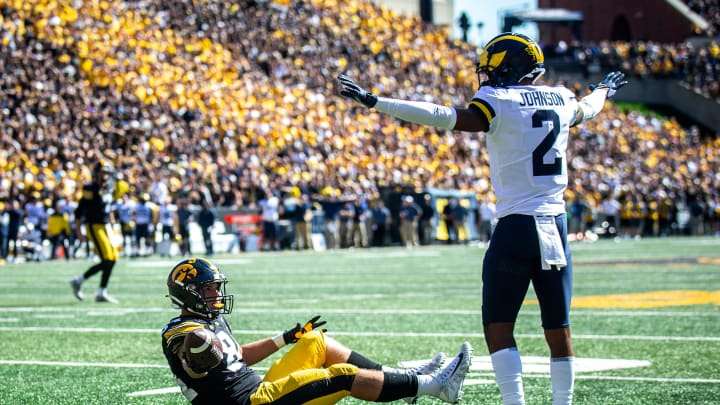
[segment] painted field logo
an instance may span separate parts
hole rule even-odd
[[[590,296],[573,297],[572,302],[572,308],[576,309],[581,308],[651,308],[677,306],[703,305],[708,304],[720,305],[720,291],[686,290],[674,290],[672,291],[658,291],[642,293],[633,293]],[[538,304],[536,299],[525,301],[529,304]]]

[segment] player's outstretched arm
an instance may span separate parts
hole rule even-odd
[[[401,100],[390,98],[380,97],[365,90],[361,87],[352,79],[346,75],[339,74],[338,79],[341,85],[341,95],[354,100],[370,108],[374,108],[379,111],[408,122],[422,125],[438,127],[449,129],[454,129],[457,121],[457,113],[455,108],[443,106],[432,103]]]
[[[578,111],[577,109],[575,124],[581,123],[591,119],[598,115],[602,109],[607,98],[612,97],[617,90],[628,83],[624,78],[624,74],[618,71],[614,71],[606,75],[598,84],[590,86],[592,93],[582,98],[578,104]]]

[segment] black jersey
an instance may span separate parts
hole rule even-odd
[[[110,210],[111,196],[102,189],[98,184],[93,182],[84,185],[82,192],[82,196],[75,211],[75,218],[84,219],[86,224],[107,224],[109,221],[109,214]]]
[[[262,378],[254,371],[250,369],[240,356],[238,343],[232,335],[231,330],[224,317],[221,315],[211,321],[199,317],[181,316],[172,319],[162,330],[162,342],[164,354],[182,392],[192,404],[250,404],[250,396],[262,382]],[[199,328],[204,328],[212,331],[220,338],[223,347],[224,357],[221,363],[202,378],[192,378],[185,372],[179,359],[177,353],[186,336],[190,331]]]

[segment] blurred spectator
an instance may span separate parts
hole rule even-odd
[[[197,221],[201,231],[205,247],[205,254],[209,256],[213,256],[214,252],[212,234],[212,230],[216,220],[216,215],[214,209],[211,208],[208,202],[203,198],[201,201],[201,208],[197,215]]]
[[[350,246],[364,248],[368,247],[368,240],[367,223],[368,209],[366,196],[361,194],[362,195],[356,195],[352,202],[353,206],[353,214],[352,223],[349,235]]]
[[[282,208],[280,202],[279,198],[274,190],[268,188],[265,191],[265,195],[263,199],[259,201],[259,206],[261,210],[262,222],[262,250],[269,251],[280,251],[279,238],[279,225],[278,223]]]
[[[178,202],[178,207],[176,213],[176,219],[178,228],[179,240],[179,251],[181,256],[186,257],[192,256],[190,240],[190,224],[193,218],[193,213],[189,206],[187,198],[181,198]]]
[[[57,200],[54,205],[47,219],[47,236],[50,242],[51,248],[51,259],[56,259],[59,252],[59,248],[63,248],[62,255],[68,260],[71,258],[72,254],[70,242],[70,231],[71,227],[67,214],[62,211],[62,200]]]
[[[432,196],[426,192],[423,196],[420,206],[421,210],[421,215],[419,219],[418,229],[419,237],[419,241],[421,245],[428,245],[433,244],[435,232],[435,209],[433,206]]]
[[[496,211],[496,206],[493,200],[487,194],[482,196],[478,208],[478,220],[479,224],[478,229],[480,241],[486,243],[490,241],[497,220]]]
[[[161,256],[165,256],[170,257],[172,244],[176,242],[177,216],[177,207],[174,203],[172,197],[166,195],[158,207],[158,221],[161,232],[161,239],[156,246],[158,246],[157,253]]]
[[[11,199],[11,201],[6,205],[5,210],[8,220],[7,236],[3,243],[4,243],[2,252],[3,254],[3,258],[13,261],[17,260],[18,251],[20,244],[20,233],[21,225],[24,220],[24,212],[21,208],[21,204],[19,200],[15,199]],[[10,244],[12,244],[12,258],[10,258]]]
[[[313,249],[311,235],[313,214],[312,207],[308,194],[302,193],[293,213],[293,220],[296,242],[295,246],[297,250]]]
[[[7,253],[6,246],[8,238],[9,215],[6,208],[7,201],[0,201],[0,264],[5,264],[7,257]]]
[[[569,233],[584,233],[586,223],[585,219],[587,210],[589,210],[583,196],[575,194],[570,202],[568,220]]]
[[[382,199],[375,200],[373,208],[371,210],[371,225],[370,225],[372,232],[372,246],[379,247],[387,246],[387,241],[389,233],[391,221],[392,220],[390,210],[385,205]]]
[[[46,236],[42,231],[45,227],[40,225],[47,222],[48,214],[45,206],[41,198],[40,192],[36,191],[31,194],[30,199],[25,206],[25,225],[29,224],[32,225],[33,233],[36,231],[40,233],[40,241],[44,240]]]
[[[620,229],[620,215],[621,205],[617,199],[613,195],[608,195],[602,200],[598,211],[602,216],[603,220],[602,223],[605,230],[605,236],[618,236]]]
[[[447,230],[448,238],[447,243],[450,244],[460,243],[467,240],[467,233],[465,227],[465,223],[468,214],[466,208],[461,205],[458,199],[453,197],[449,199],[448,204],[443,209],[443,217]]]
[[[345,202],[336,198],[334,191],[330,191],[327,196],[318,197],[317,201],[322,208],[323,218],[323,230],[327,249],[335,249],[340,248],[339,219],[340,211],[345,204]]]
[[[686,201],[690,217],[690,231],[691,235],[703,235],[705,232],[704,226],[706,211],[705,199],[701,192],[694,188],[689,189],[686,195]]]
[[[25,261],[34,261],[39,262],[43,260],[42,244],[43,240],[40,229],[30,222],[26,222],[24,227],[21,230],[19,237],[21,249]]]
[[[419,245],[418,236],[418,221],[422,214],[422,210],[418,204],[414,200],[413,196],[409,195],[402,196],[402,202],[399,213],[401,241],[406,248],[414,247]]]
[[[114,204],[113,209],[120,226],[122,240],[121,244],[122,256],[132,256],[135,244],[136,237],[135,232],[135,211],[136,201],[130,199],[128,193],[124,193]]]
[[[355,213],[355,209],[353,201],[348,200],[343,202],[343,205],[339,211],[338,220],[339,248],[347,248],[352,246],[352,230]]]
[[[157,207],[150,199],[150,193],[145,192],[141,194],[140,199],[135,206],[134,214],[135,232],[135,253],[139,256],[149,256],[155,252],[155,227],[157,223]]]

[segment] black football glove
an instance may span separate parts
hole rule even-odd
[[[624,80],[624,73],[617,71],[609,73],[606,77],[597,84],[589,86],[590,90],[601,89],[605,88],[609,89],[607,97],[609,98],[613,96],[617,90],[628,83],[628,81]]]
[[[370,108],[374,107],[378,100],[377,96],[363,89],[352,79],[346,75],[340,73],[337,77],[342,86],[341,95],[353,99]]]
[[[300,323],[296,323],[296,326],[284,332],[283,335],[284,342],[287,344],[296,343],[304,334],[309,332],[327,323],[323,321],[318,322],[320,315],[314,317],[304,324],[302,327]],[[322,329],[323,332],[327,332],[327,329]]]

